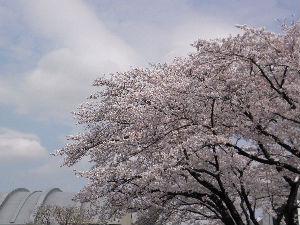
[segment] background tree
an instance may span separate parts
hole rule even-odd
[[[35,219],[34,224],[47,225],[53,224],[53,214],[52,216],[53,211],[53,207],[49,205],[46,205],[39,207],[35,216]]]
[[[53,217],[58,224],[61,225],[80,225],[84,224],[88,222],[90,218],[90,216],[88,212],[77,207],[64,207],[54,206],[53,209],[52,213]]]
[[[104,197],[107,202],[99,207],[104,221],[123,211],[135,211],[142,217],[154,208],[160,209],[159,220],[172,222],[176,224],[182,221],[223,224],[258,224],[257,208],[261,207],[273,216],[275,224],[296,225],[297,197],[299,184],[300,128],[299,96],[300,78],[300,38],[299,26],[293,24],[283,27],[283,34],[276,34],[264,30],[240,26],[243,31],[242,35],[208,41],[200,40],[194,43],[197,52],[184,59],[178,58],[170,65],[164,64],[154,65],[148,69],[135,69],[96,80],[94,85],[102,88],[90,97],[91,101],[80,106],[75,115],[79,124],[85,125],[85,132],[70,136],[71,143],[55,153],[65,156],[65,165],[70,166],[76,163],[84,156],[89,156],[93,166],[89,171],[78,172],[91,181],[77,197],[97,205],[97,198]]]
[[[158,225],[157,221],[158,221],[160,213],[161,210],[157,208],[153,207],[147,210],[147,214],[144,214],[144,216],[140,216],[134,223],[134,225]]]
[[[91,217],[88,211],[86,210],[81,209],[77,207],[63,207],[57,206],[46,205],[39,207],[36,214],[34,224],[43,225],[57,224],[62,225],[81,225],[87,223]]]

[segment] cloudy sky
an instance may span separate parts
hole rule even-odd
[[[233,25],[238,24],[246,24],[257,27],[263,26],[275,32],[280,32],[280,24],[285,21],[299,20],[299,0],[100,0],[50,0],[0,0],[0,180],[0,191],[8,191],[16,187],[25,187],[33,190],[59,187],[65,191],[77,191],[84,185],[84,181],[77,178],[69,168],[59,168],[61,158],[49,156],[49,153],[64,146],[66,135],[78,131],[70,113],[93,91],[91,84],[94,79],[105,74],[129,69],[138,66],[146,67],[149,63],[170,62],[174,56],[183,56],[194,50],[188,45],[198,39],[208,39],[222,37],[240,32]],[[84,161],[76,167],[80,169],[88,168],[88,162]]]

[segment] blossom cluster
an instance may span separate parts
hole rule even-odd
[[[69,137],[70,143],[55,153],[65,156],[65,165],[72,166],[87,155],[93,165],[90,170],[78,172],[91,182],[78,195],[78,199],[94,202],[104,221],[125,211],[136,212],[141,220],[151,214],[155,215],[155,220],[177,224],[181,222],[199,222],[211,224],[258,224],[257,208],[262,208],[274,217],[278,223],[293,224],[296,200],[299,183],[296,178],[300,175],[299,161],[300,157],[300,87],[300,32],[298,24],[283,27],[283,34],[277,34],[261,29],[239,26],[243,33],[237,36],[207,41],[201,40],[197,41],[192,45],[198,50],[185,58],[176,58],[172,64],[161,64],[153,65],[149,68],[139,68],[97,79],[93,84],[99,88],[97,93],[92,94],[87,104],[82,104],[74,114],[79,124],[84,125],[84,132]],[[99,206],[96,201],[103,197],[107,202]]]

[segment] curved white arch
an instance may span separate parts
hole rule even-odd
[[[13,190],[3,195],[0,201],[0,209],[1,209],[7,200],[15,193],[21,191],[25,192],[29,192],[29,190],[25,188],[16,188],[18,189],[13,189]]]
[[[35,193],[40,192],[42,191],[32,191],[34,192],[29,192],[25,197],[20,203],[18,206],[18,207],[13,215],[10,220],[10,223],[14,223],[16,220],[16,219],[25,203],[30,197],[30,196],[34,194]]]
[[[38,210],[44,203],[49,195],[54,192],[61,192],[63,191],[58,188],[51,188],[53,189],[49,189],[44,192],[43,191],[41,195],[40,195],[38,200],[33,210],[33,211],[30,216],[30,221],[34,221],[35,219],[36,214]]]

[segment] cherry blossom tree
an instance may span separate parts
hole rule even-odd
[[[193,45],[197,50],[186,58],[176,58],[172,64],[163,64],[153,65],[149,68],[140,68],[99,78],[94,83],[100,90],[90,96],[90,100],[80,106],[74,114],[79,124],[84,126],[84,132],[69,137],[70,143],[55,153],[66,157],[63,165],[72,166],[85,157],[89,157],[92,165],[90,170],[77,172],[91,182],[77,195],[79,199],[92,202],[105,221],[124,212],[136,212],[141,219],[154,212],[156,222],[169,222],[175,224],[182,222],[209,224],[244,225],[259,224],[258,207],[264,210],[274,217],[274,224],[296,225],[297,200],[300,170],[300,113],[299,109],[300,91],[300,30],[297,24],[283,26],[282,34],[276,34],[265,30],[239,26],[243,33],[237,36],[207,41],[203,40],[196,41]],[[105,204],[98,204],[99,197],[105,199]]]
[[[76,207],[68,206],[70,207],[64,207],[49,205],[42,205],[44,206],[39,207],[35,216],[35,220],[33,223],[29,223],[27,224],[44,225],[58,224],[61,225],[80,225],[87,224],[89,223],[91,218],[89,212],[86,210]]]

